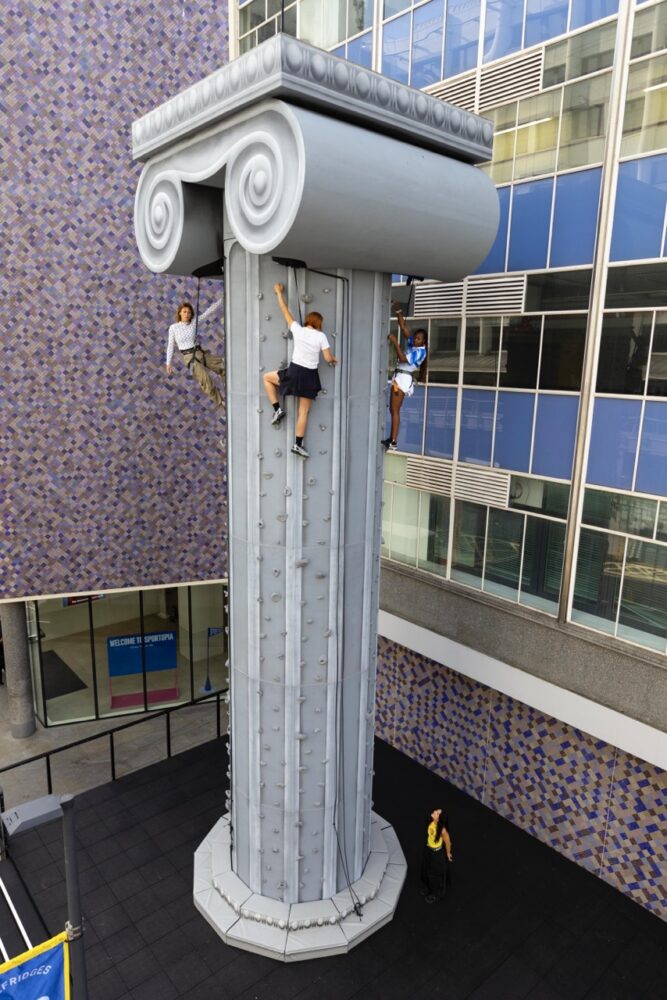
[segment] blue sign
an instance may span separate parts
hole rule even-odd
[[[209,627],[207,631],[208,633],[208,637],[212,637],[220,634],[224,632],[224,627]]]
[[[114,677],[141,674],[142,668],[142,634],[125,635],[107,638],[108,664],[109,677]],[[143,637],[144,643],[145,665],[147,672],[175,669],[177,664],[176,630],[167,630],[162,632],[146,633]]]
[[[69,1000],[69,965],[66,938],[66,934],[63,934],[0,966],[0,999],[5,1000]]]

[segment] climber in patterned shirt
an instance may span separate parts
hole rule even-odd
[[[391,417],[391,435],[381,441],[387,451],[396,451],[400,422],[400,411],[405,397],[413,394],[416,375],[427,357],[427,331],[423,328],[416,329],[412,335],[396,302],[393,303],[400,329],[407,342],[407,347],[405,351],[401,348],[399,340],[394,334],[389,334],[388,339],[395,347],[398,359],[391,381],[390,409]]]
[[[225,378],[225,365],[224,358],[203,349],[197,342],[197,331],[198,323],[212,315],[220,306],[223,300],[219,299],[195,320],[195,314],[192,306],[187,300],[180,304],[176,313],[176,322],[169,327],[166,360],[166,374],[171,375],[173,371],[171,362],[175,346],[179,349],[185,363],[204,392],[218,406],[224,406],[224,399],[219,387],[211,376],[211,372]]]

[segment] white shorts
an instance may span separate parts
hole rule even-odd
[[[405,396],[410,397],[414,391],[414,384],[412,374],[408,372],[396,372],[393,377],[392,380],[405,395]]]

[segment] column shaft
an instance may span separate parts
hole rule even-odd
[[[0,605],[0,621],[2,628],[3,643],[5,662],[5,681],[7,689],[10,726],[12,735],[18,739],[29,737],[35,730],[35,724],[32,679],[28,644],[25,606],[24,602],[12,602]]]

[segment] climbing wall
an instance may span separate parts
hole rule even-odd
[[[369,853],[382,457],[379,443],[384,407],[385,368],[390,286],[386,275],[351,270],[331,276],[288,270],[265,256],[250,255],[231,238],[226,240],[227,342],[230,511],[231,755],[231,808],[234,870],[254,892],[285,902],[320,900],[359,877]],[[310,456],[306,461],[291,453],[297,403],[288,396],[287,417],[277,429],[270,424],[274,412],[263,391],[262,374],[287,364],[293,348],[272,287],[283,282],[291,312],[320,311],[338,367],[319,366],[324,391],[312,405],[305,441]]]

